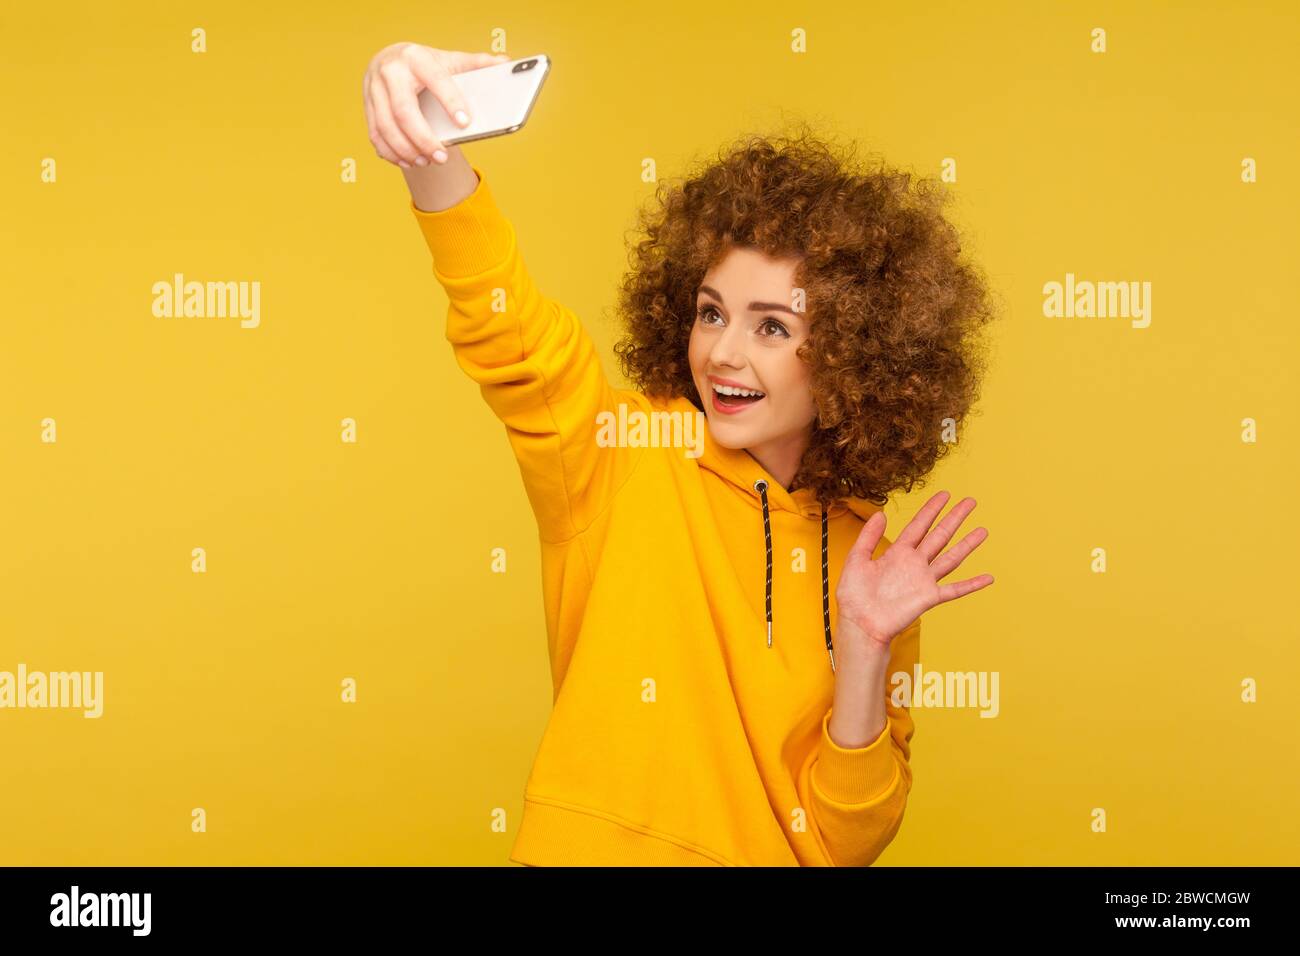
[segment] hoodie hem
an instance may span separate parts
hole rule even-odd
[[[676,867],[735,866],[718,855],[652,829],[621,820],[607,813],[557,800],[526,794],[522,820],[509,858],[511,862],[533,866],[663,866]]]

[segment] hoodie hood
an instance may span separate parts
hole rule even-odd
[[[766,551],[766,573],[765,596],[767,645],[771,648],[773,640],[772,587],[772,561],[773,549],[770,514],[774,509],[790,512],[821,524],[821,559],[823,630],[831,668],[835,668],[829,608],[828,541],[828,520],[851,512],[864,521],[882,508],[866,499],[847,497],[832,503],[829,508],[823,508],[810,488],[801,488],[792,492],[783,487],[747,450],[727,448],[716,443],[708,426],[707,416],[687,398],[678,395],[667,404],[667,409],[685,414],[699,413],[704,416],[702,450],[698,460],[699,467],[712,472],[734,487],[736,493],[752,503],[756,512],[755,543],[760,526]]]

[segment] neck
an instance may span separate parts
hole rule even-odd
[[[810,434],[798,434],[745,449],[787,492],[795,490],[793,485],[803,455],[809,443]]]

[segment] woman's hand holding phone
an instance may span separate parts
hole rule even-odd
[[[510,60],[505,54],[475,53],[443,50],[409,42],[402,42],[385,47],[374,56],[368,65],[363,81],[363,95],[370,140],[380,157],[403,168],[447,163],[450,153],[434,134],[418,104],[418,93],[427,88],[447,112],[462,126],[470,124],[469,107],[450,76]]]
[[[427,88],[452,118],[463,127],[471,121],[469,106],[450,76],[510,60],[505,54],[473,53],[443,50],[411,43],[397,43],[380,50],[369,63],[363,81],[363,95],[370,140],[380,157],[401,167],[415,207],[430,212],[450,209],[472,193],[479,179],[457,146],[444,146],[432,130],[418,104],[419,93]]]

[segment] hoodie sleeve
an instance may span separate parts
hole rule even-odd
[[[473,192],[455,206],[439,211],[420,210],[411,200],[410,207],[431,254],[433,274],[448,296],[446,335],[459,366],[476,382],[493,413],[506,427],[541,534],[548,541],[566,541],[587,528],[626,475],[628,455],[597,443],[597,414],[604,409],[617,413],[617,392],[611,387],[588,332],[573,311],[543,295],[534,283],[517,246],[515,228],[498,207],[481,168],[472,166],[479,180]]]
[[[850,749],[839,747],[830,737],[828,727],[831,709],[823,716],[818,745],[812,762],[800,783],[805,807],[810,805],[812,821],[828,858],[837,866],[868,866],[875,861],[899,831],[911,786],[910,743],[915,727],[908,708],[896,706],[891,698],[893,673],[901,671],[911,675],[919,656],[920,618],[893,641],[885,680],[886,724],[879,737],[866,747]]]

